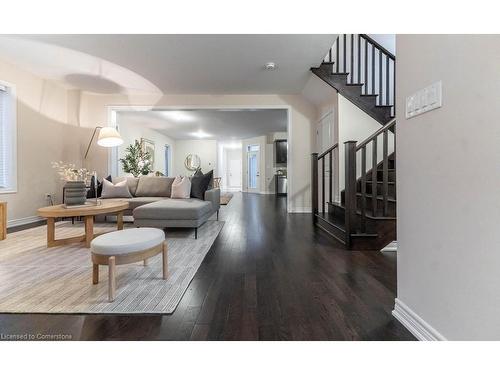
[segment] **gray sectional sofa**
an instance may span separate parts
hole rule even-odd
[[[129,190],[132,196],[131,198],[117,198],[101,199],[104,201],[117,200],[129,202],[129,208],[125,213],[126,216],[133,216],[134,220],[134,224],[140,227],[155,227],[159,228],[178,227],[195,228],[195,238],[197,238],[197,229],[207,221],[212,215],[216,214],[218,220],[218,214],[220,207],[220,190],[217,188],[209,188],[205,193],[204,200],[195,198],[181,199],[170,199],[171,189],[174,178],[170,177],[142,176],[137,178],[131,177],[126,177]],[[113,183],[120,182],[120,179],[113,179]]]

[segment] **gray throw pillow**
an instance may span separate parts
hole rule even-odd
[[[114,184],[105,179],[103,182],[103,187],[102,191],[101,198],[107,199],[112,198],[132,198],[126,180]]]
[[[140,197],[170,197],[171,193],[171,188],[174,178],[170,177],[143,176],[142,176],[140,176],[135,196]]]

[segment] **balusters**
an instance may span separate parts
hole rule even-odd
[[[337,37],[336,44],[336,58],[335,62],[336,68],[336,73],[339,73],[339,64],[340,66],[339,59],[339,49],[340,37]]]
[[[372,44],[371,43],[372,49],[372,57],[371,61],[372,71],[372,83],[371,87],[372,91],[372,95],[375,94],[375,46]]]
[[[386,84],[386,105],[389,105],[389,85],[390,81],[389,76],[389,57],[390,56],[386,55],[386,78],[385,76]]]
[[[360,222],[361,232],[366,233],[366,145],[361,150],[361,220]]]
[[[365,40],[365,75],[364,80],[365,84],[364,85],[364,93],[367,94],[368,94],[368,54],[368,42],[369,41]]]
[[[347,55],[346,50],[346,41],[347,37],[345,33],[343,36],[343,64],[344,72],[348,71],[347,70],[346,59]]]
[[[371,187],[372,193],[372,210],[373,216],[377,216],[377,173],[378,175],[377,166],[377,137],[375,137],[372,142],[372,168],[371,177],[372,183]]]
[[[379,105],[382,105],[383,103],[382,83],[382,53],[379,49],[378,54],[379,52],[379,93],[378,91],[379,99]]]
[[[351,65],[349,77],[350,77],[350,82],[351,84],[354,83],[354,34],[351,34],[350,52],[351,58]]]
[[[318,153],[313,153],[311,156],[311,185],[312,189],[311,193],[313,220],[314,225],[317,221],[316,215],[318,212]]]
[[[358,47],[357,49],[358,53],[357,57],[358,57],[357,61],[358,63],[357,67],[358,79],[357,83],[361,83],[361,37],[358,33],[357,44],[358,42]]]
[[[322,210],[322,213],[325,213],[325,159],[323,156],[322,161],[322,202],[321,206]]]
[[[328,195],[330,203],[331,202],[333,202],[332,192],[333,190],[333,152],[332,150],[329,154],[329,195]]]
[[[383,131],[383,186],[382,190],[383,194],[383,215],[387,217],[388,209],[388,130]]]

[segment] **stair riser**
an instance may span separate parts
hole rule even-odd
[[[396,188],[394,184],[388,184],[388,194],[390,198],[395,199],[396,195],[395,193]],[[377,195],[382,195],[383,193],[383,184],[377,184]],[[366,185],[366,193],[368,194],[372,194],[372,184],[368,182]],[[358,183],[357,192],[361,194],[361,184],[360,182]]]
[[[393,171],[388,171],[388,181],[391,182],[396,182],[396,171],[392,170]],[[377,181],[382,182],[383,180],[383,171],[381,170],[377,170]],[[371,180],[371,172],[367,174],[367,180]]]
[[[383,200],[377,199],[377,210],[375,215],[373,215],[372,210],[372,199],[367,197],[366,202],[366,212],[373,216],[385,216],[396,217],[396,203],[392,201],[388,201],[388,210],[387,215],[383,215]],[[358,211],[359,210],[361,210],[362,197],[358,196],[357,197],[357,202],[356,202]]]

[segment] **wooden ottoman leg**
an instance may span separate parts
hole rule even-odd
[[[109,267],[108,276],[108,286],[109,302],[110,302],[114,301],[115,297],[115,287],[116,289],[115,282],[115,268],[116,270],[115,263],[115,256],[110,256],[108,262],[108,269]]]
[[[143,260],[143,265],[146,266],[148,265],[148,259],[147,258]]]
[[[99,280],[99,264],[93,263],[93,269],[92,278],[93,284],[98,284]]]
[[[163,278],[165,281],[168,277],[168,247],[166,242],[164,242],[163,245],[162,253],[163,263]]]

